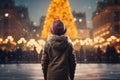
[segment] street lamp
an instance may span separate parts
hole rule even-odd
[[[5,17],[9,17],[9,13],[5,13],[4,15]]]
[[[79,19],[79,22],[82,22],[82,19]]]
[[[78,19],[74,18],[74,22],[75,21]]]
[[[33,22],[33,25],[36,26],[38,24],[35,22]]]

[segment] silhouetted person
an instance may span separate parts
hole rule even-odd
[[[83,47],[84,46],[81,46],[80,51],[80,60],[79,58],[80,62],[84,62],[84,57],[85,53]]]
[[[15,56],[16,60],[16,61],[18,64],[20,60],[21,62],[22,58],[22,48],[20,47],[16,49],[15,54],[16,58]]]
[[[68,37],[64,35],[66,31],[66,28],[61,20],[55,20],[53,23],[52,27],[51,28],[51,33],[54,35],[52,35],[47,38],[47,42],[46,42],[42,56],[42,60],[41,62],[44,75],[44,80],[69,80],[69,77],[72,80],[74,80],[75,67],[76,65],[75,60],[75,56],[73,54],[73,48],[71,44],[68,40]]]
[[[117,52],[117,51],[114,46],[111,46],[111,62],[114,63],[118,63],[119,61],[119,56]]]
[[[106,50],[106,55],[107,61],[109,64],[111,57],[110,45],[107,45]]]
[[[108,45],[106,49],[106,53],[108,62],[115,63],[119,62],[119,56],[117,52],[117,51],[114,46],[110,46]]]
[[[97,49],[97,60],[98,62],[102,62],[102,56],[103,52],[99,46]]]
[[[0,63],[2,63],[1,59],[2,55],[3,52],[1,48],[0,49]]]

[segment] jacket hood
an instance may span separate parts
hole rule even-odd
[[[67,48],[68,42],[68,38],[67,37],[63,35],[59,36],[55,35],[52,35],[47,38],[47,42],[54,48],[52,49],[63,51]]]

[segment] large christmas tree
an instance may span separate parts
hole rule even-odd
[[[78,38],[78,32],[76,26],[74,22],[74,18],[71,12],[70,5],[69,6],[69,1],[67,0],[51,0],[51,2],[49,6],[48,12],[45,19],[42,32],[41,37],[42,39],[46,39],[48,35],[52,34],[50,32],[50,28],[52,24],[52,22],[56,19],[58,19],[62,20],[67,28],[67,30],[66,35],[70,37],[71,39],[75,39]]]

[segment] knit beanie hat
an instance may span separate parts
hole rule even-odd
[[[61,20],[54,20],[51,28],[51,32],[52,34],[60,36],[60,35],[64,35],[66,31],[66,28],[64,24]]]

